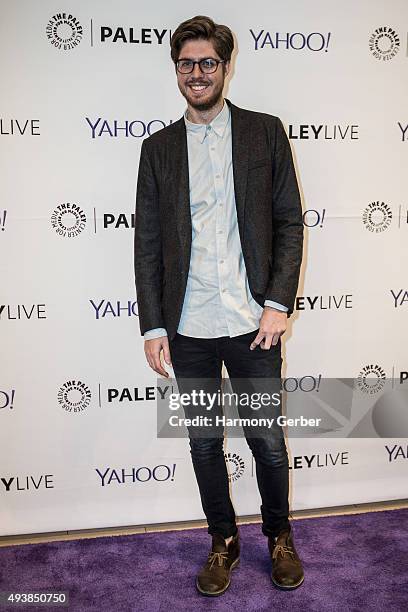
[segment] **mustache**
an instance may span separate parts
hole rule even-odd
[[[211,83],[211,81],[195,80],[189,80],[187,83],[187,85],[210,85]]]

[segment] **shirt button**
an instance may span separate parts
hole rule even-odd
[[[209,124],[207,127],[208,132],[209,131],[211,130],[211,126]]]
[[[216,178],[220,178],[220,174],[216,174]]]
[[[225,292],[227,290],[224,288],[223,287],[222,292]]]
[[[220,201],[219,206],[222,206],[224,204],[221,202]]]
[[[220,260],[221,265],[223,262],[224,264],[224,260]]]
[[[215,151],[215,147],[212,146],[211,149],[211,151]]]
[[[221,234],[223,233],[223,230],[218,230],[218,233]]]

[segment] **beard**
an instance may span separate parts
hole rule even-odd
[[[179,86],[180,91],[191,107],[199,111],[205,111],[209,110],[217,104],[221,98],[224,84],[224,79],[215,85],[209,81],[202,79],[190,82],[182,87]],[[198,84],[209,85],[209,89],[208,93],[199,96],[195,96],[194,92],[191,91],[190,86],[192,84]]]

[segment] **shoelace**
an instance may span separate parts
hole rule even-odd
[[[228,553],[226,552],[210,552],[208,560],[209,563],[210,561],[210,568],[211,570],[216,560],[218,560],[218,565],[221,567],[228,557]]]
[[[275,559],[278,557],[278,554],[281,554],[282,558],[285,554],[289,553],[294,556],[294,552],[291,548],[281,545],[275,545],[274,549],[273,550],[272,558]]]

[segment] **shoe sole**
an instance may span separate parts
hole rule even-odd
[[[199,592],[204,595],[212,597],[213,596],[218,596],[222,594],[227,590],[230,585],[231,581],[231,579],[230,578],[226,586],[222,589],[218,591],[214,592],[209,592],[203,591],[200,587],[198,583],[198,580],[196,578],[196,587]],[[233,563],[230,567],[230,571],[231,571],[238,566],[240,561],[240,557],[238,557]]]
[[[277,583],[276,583],[272,577],[271,578],[272,583],[278,588],[282,590],[292,590],[297,588],[303,584],[304,580],[304,575],[302,578],[297,584],[289,586],[284,586]]]

